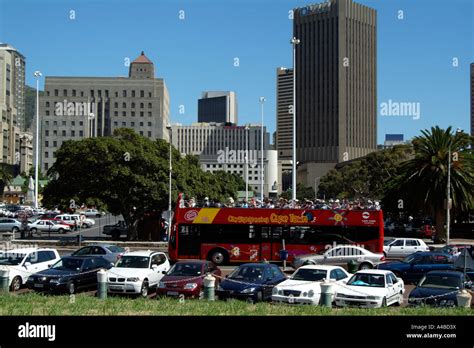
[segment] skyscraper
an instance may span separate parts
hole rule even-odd
[[[276,92],[277,100],[276,111],[277,115],[276,148],[278,152],[278,156],[279,160],[291,159],[293,146],[292,139],[292,119],[291,106],[293,102],[293,70],[282,67],[278,67],[277,70],[277,83]]]
[[[474,63],[471,63],[470,66],[470,94],[471,102],[470,100],[471,112],[471,120],[470,124],[471,128],[471,135],[474,136]]]
[[[297,159],[299,163],[298,182],[313,186],[316,178],[322,176],[337,163],[366,155],[376,149],[376,17],[376,10],[356,3],[351,0],[330,0],[323,3],[294,9],[294,36],[301,41],[296,47],[296,77]]]
[[[205,122],[228,123],[237,124],[237,120],[238,116],[237,111],[237,101],[235,92],[229,91],[207,91],[202,93],[202,97],[198,101],[198,122]]]

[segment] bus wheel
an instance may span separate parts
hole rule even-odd
[[[208,259],[211,260],[214,264],[218,265],[222,265],[228,260],[228,256],[227,252],[221,249],[213,249],[209,254]]]

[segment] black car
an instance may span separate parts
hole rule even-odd
[[[42,292],[59,293],[68,293],[73,294],[80,290],[88,289],[97,287],[97,272],[101,269],[111,269],[112,263],[101,257],[93,256],[67,256],[62,258],[53,265],[47,270],[34,274],[28,278],[26,285],[29,289]]]
[[[271,299],[272,291],[274,286],[287,279],[285,275],[280,269],[279,267],[273,264],[259,263],[248,263],[240,266],[231,273],[221,282],[217,288],[217,294],[220,299],[235,298],[247,300],[253,302],[269,300]]]
[[[413,306],[422,304],[427,305],[440,307],[451,306],[457,306],[457,298],[456,296],[459,290],[464,289],[470,289],[472,285],[470,278],[462,272],[456,271],[431,271],[426,274],[412,291],[409,296],[408,301],[409,305]]]

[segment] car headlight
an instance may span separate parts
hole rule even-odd
[[[279,291],[275,286],[272,291],[273,296],[274,295],[277,295]]]
[[[367,299],[370,300],[379,300],[382,298],[378,296],[367,296]]]
[[[251,288],[247,288],[241,291],[241,293],[252,293],[257,289],[254,287],[249,287]]]
[[[60,279],[58,278],[54,278],[50,280],[50,283],[57,284],[61,283],[60,282]]]
[[[184,289],[189,290],[194,290],[197,286],[197,284],[195,283],[187,283],[184,287]]]
[[[442,300],[438,303],[443,306],[446,305],[447,300],[446,302],[446,300]]]
[[[308,293],[307,292],[303,292],[302,295],[303,297],[307,297],[308,295]]]
[[[165,283],[160,281],[158,285],[158,288],[164,289],[166,287]]]
[[[314,295],[314,291],[312,290],[311,289],[308,293],[308,297],[313,297]]]
[[[411,303],[412,303],[416,302],[415,298],[410,297],[409,299],[408,297],[408,302]]]
[[[136,282],[140,280],[138,277],[130,277],[132,278],[127,278],[126,281],[129,282]]]

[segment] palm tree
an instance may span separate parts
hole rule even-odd
[[[449,151],[452,156],[450,180],[452,205],[454,212],[466,212],[474,206],[474,159],[472,150],[473,138],[462,132],[453,133],[451,127],[443,130],[437,126],[422,132],[422,136],[415,137],[412,141],[415,157],[402,163],[395,185],[396,189],[407,201],[409,206],[414,210],[423,211],[434,216],[438,239],[445,239],[446,235],[445,225],[446,221],[446,206],[448,171]]]
[[[8,165],[6,165],[2,163],[0,163],[0,197],[3,197],[5,186],[9,184],[13,178],[12,172]]]

